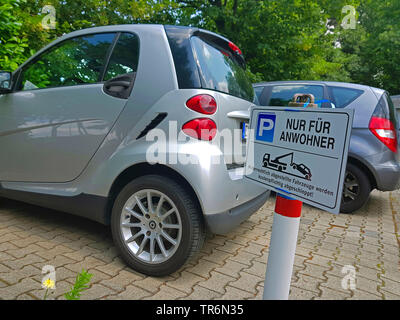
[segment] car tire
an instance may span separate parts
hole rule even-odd
[[[348,214],[353,213],[364,206],[368,199],[371,191],[371,184],[369,179],[365,172],[355,165],[351,163],[348,163],[345,176],[345,180],[343,190],[343,194],[341,206],[341,212]]]
[[[157,175],[148,175],[136,179],[124,187],[115,200],[112,211],[111,222],[112,233],[114,242],[123,258],[130,267],[139,272],[151,276],[160,277],[168,275],[177,271],[193,256],[203,247],[206,231],[201,210],[193,197],[180,185],[170,178]],[[151,202],[151,210],[147,204]]]

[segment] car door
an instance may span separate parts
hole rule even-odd
[[[53,46],[27,64],[20,72],[15,89],[12,93],[0,96],[0,181],[21,182],[64,182],[71,181],[78,177],[100,146],[126,104],[128,94],[120,94],[125,90],[132,89],[132,85],[125,86],[120,77],[125,74],[134,82],[134,77],[128,75],[135,74],[138,62],[139,42],[136,35],[122,33],[104,33],[100,34],[91,34],[68,39]],[[113,89],[113,78],[117,86]],[[106,88],[103,82],[108,80]]]

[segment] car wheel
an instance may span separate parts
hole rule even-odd
[[[371,190],[371,184],[367,175],[359,168],[355,165],[349,162],[345,175],[345,180],[343,189],[343,193],[341,207],[341,213],[352,213],[357,210],[361,208],[367,201],[369,197]]]
[[[196,202],[188,192],[173,180],[166,177],[155,175],[148,175],[137,179],[125,186],[117,197],[113,207],[111,222],[112,235],[115,243],[127,264],[135,270],[144,274],[158,277],[168,275],[180,269],[190,257],[200,250],[204,242],[205,234],[205,228],[201,211]]]

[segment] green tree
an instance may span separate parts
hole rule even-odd
[[[21,63],[26,59],[28,43],[21,33],[22,21],[17,18],[14,14],[20,8],[18,7],[26,1],[24,0],[2,0],[0,6],[0,70],[15,70],[18,66]]]
[[[400,2],[397,0],[375,1],[369,0],[362,0],[359,8],[360,16],[360,24],[352,34],[350,29],[343,41],[345,50],[356,56],[357,64],[352,76],[355,81],[386,89],[393,94],[398,94],[400,91],[400,55],[397,53],[400,52]]]
[[[186,25],[200,27],[222,34],[237,44],[244,52],[248,65],[248,73],[254,82],[262,80],[326,80],[351,81],[368,84],[388,89],[391,93],[398,93],[400,89],[400,57],[397,53],[400,47],[400,2],[396,0],[377,1],[371,0],[156,0],[1,0],[0,11],[0,68],[5,69],[14,69],[31,54],[65,33],[84,28],[105,25],[133,23],[152,23]],[[357,8],[357,22],[356,29],[344,30],[341,26],[342,20],[347,13],[342,12],[344,5],[352,5]],[[48,4],[55,6],[57,23],[55,30],[44,30],[41,23],[46,14],[41,9]]]

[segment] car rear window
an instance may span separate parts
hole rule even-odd
[[[299,93],[306,94],[312,94],[315,98],[315,102],[323,100],[324,90],[323,86],[315,85],[299,85],[282,85],[274,86],[272,89],[270,101],[267,105],[274,106],[288,106],[289,102],[293,99],[294,95]],[[318,102],[319,106],[320,106],[322,102]]]
[[[251,82],[247,76],[244,67],[234,58],[232,53],[223,50],[197,36],[193,36],[191,39],[191,43],[195,53],[195,59],[197,60],[202,88],[214,90],[226,93],[253,102],[254,96],[254,90]]]
[[[332,95],[334,100],[335,108],[344,108],[354,101],[363,94],[364,91],[360,90],[347,88],[339,87],[330,87]]]

